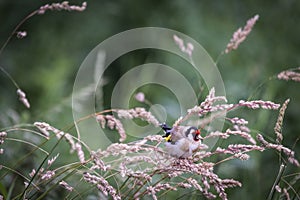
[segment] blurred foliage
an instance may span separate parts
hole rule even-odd
[[[142,0],[126,1],[90,0],[86,11],[81,13],[75,12],[47,12],[43,15],[34,16],[20,28],[27,31],[28,36],[21,40],[14,38],[8,45],[0,57],[0,65],[8,71],[26,93],[33,107],[28,111],[18,102],[15,88],[3,73],[0,73],[0,124],[1,128],[18,123],[31,123],[35,121],[46,121],[62,128],[72,123],[71,100],[72,89],[76,74],[83,60],[94,47],[109,37],[126,30],[139,27],[163,27],[173,29],[185,33],[199,42],[214,59],[224,50],[234,31],[239,27],[243,26],[250,17],[259,14],[260,18],[249,36],[239,49],[221,57],[218,66],[224,80],[228,101],[233,102],[247,98],[271,100],[282,104],[286,98],[292,99],[287,110],[283,128],[284,142],[287,146],[292,147],[300,132],[299,107],[300,100],[299,83],[274,80],[268,82],[269,78],[286,69],[298,67],[300,62],[300,45],[299,34],[300,4],[299,0],[253,1],[241,1],[237,0],[225,1],[188,1],[172,0],[148,1]],[[245,185],[240,189],[231,190],[230,199],[264,199],[267,195],[275,179],[279,166],[277,154],[269,153],[261,155],[254,154],[257,158],[241,163],[231,163],[218,170],[225,176],[233,176]],[[110,96],[114,85],[121,76],[132,67],[149,62],[155,62],[167,64],[175,62],[163,55],[152,50],[135,53],[128,57],[121,58],[112,64],[105,73],[106,83],[104,90],[104,108],[108,108],[110,104]],[[0,44],[3,44],[13,29],[25,16],[45,3],[37,0],[17,1],[0,0]],[[249,120],[249,126],[255,130],[260,130],[271,137],[278,112],[254,111],[246,112],[242,109],[239,114]],[[169,98],[173,95],[146,88],[141,88],[152,102],[157,103],[162,102],[176,106],[176,101]],[[294,150],[300,155],[299,143]],[[258,86],[265,81],[265,85],[256,90]],[[81,4],[81,1],[73,1],[69,3]],[[178,117],[173,115],[170,122]],[[196,80],[192,86],[200,84]]]

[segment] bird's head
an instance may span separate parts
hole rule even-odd
[[[185,134],[187,135],[185,136],[192,140],[196,141],[196,142],[202,139],[201,135],[200,137],[201,131],[195,127],[191,126],[193,127],[188,127],[186,130]]]

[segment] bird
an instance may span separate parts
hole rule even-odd
[[[200,136],[201,130],[193,126],[178,126],[170,127],[164,123],[160,125],[163,130],[164,130],[165,134],[163,137],[164,137],[166,141],[165,143],[166,151],[172,156],[179,158],[187,158],[191,156],[199,147],[200,146],[202,137]]]

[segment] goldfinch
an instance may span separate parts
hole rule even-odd
[[[201,142],[200,130],[195,127],[191,126],[177,126],[172,128],[168,127],[164,122],[162,125],[161,123],[161,128],[164,130],[165,134],[163,137],[165,137],[166,141],[165,143],[166,151],[171,155],[178,158],[186,158],[192,156],[193,152],[197,150]]]

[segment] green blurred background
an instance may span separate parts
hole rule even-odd
[[[26,93],[32,107],[28,111],[17,99],[15,87],[4,74],[0,72],[0,128],[6,127],[18,123],[31,123],[37,121],[46,121],[58,127],[64,127],[72,122],[71,101],[72,88],[77,71],[84,59],[95,46],[109,37],[126,30],[141,27],[162,27],[177,30],[191,37],[200,43],[214,59],[224,50],[233,33],[239,27],[244,26],[247,20],[258,13],[260,18],[249,36],[239,49],[221,57],[218,66],[225,84],[228,101],[234,103],[241,99],[249,98],[271,100],[282,104],[287,97],[291,99],[286,115],[283,128],[285,145],[292,147],[297,137],[299,137],[300,123],[299,115],[300,111],[300,83],[280,81],[276,80],[266,81],[271,77],[286,69],[299,66],[300,58],[300,0],[278,1],[241,1],[237,0],[223,1],[187,1],[173,0],[147,1],[143,0],[127,1],[118,1],[100,0],[88,2],[87,10],[81,13],[61,11],[47,12],[43,15],[37,15],[26,22],[20,29],[27,31],[28,36],[21,40],[13,38],[0,57],[0,66],[7,70]],[[246,162],[231,163],[220,167],[220,173],[225,177],[235,177],[243,183],[243,187],[230,191],[230,199],[265,199],[276,176],[279,165],[278,156],[273,152],[268,152],[262,155],[253,154],[256,158]],[[123,57],[113,63],[105,73],[106,84],[104,88],[104,108],[108,108],[110,104],[110,96],[115,83],[130,67],[150,62],[155,62],[168,64],[168,59],[162,53],[149,50],[137,52],[129,57]],[[3,44],[16,25],[26,16],[34,10],[49,2],[36,0],[18,1],[0,0],[0,44]],[[248,118],[251,128],[262,131],[265,135],[273,137],[273,128],[276,121],[277,112],[271,111],[243,111],[234,114]],[[173,101],[164,93],[158,93],[154,90],[144,88],[149,99],[155,103],[162,101]],[[258,86],[264,82],[266,83],[252,96]],[[298,143],[295,150],[299,156],[300,150]],[[170,116],[170,123],[179,116]],[[81,1],[73,1],[69,3],[81,4]]]

